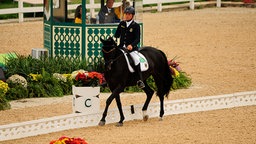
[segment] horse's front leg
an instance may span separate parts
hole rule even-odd
[[[120,114],[120,121],[115,125],[118,126],[123,126],[123,122],[125,118],[123,113],[122,106],[120,98],[120,97],[119,93],[116,98],[114,99],[116,99],[116,103]]]
[[[106,101],[106,105],[101,119],[98,125],[103,126],[105,125],[106,121],[105,119],[107,115],[107,113],[109,106],[115,97],[114,93],[112,93],[108,98]]]
[[[120,88],[116,88],[109,97],[106,101],[106,104],[105,109],[103,113],[102,117],[99,123],[100,127],[101,126],[105,125],[106,121],[106,119],[105,119],[107,115],[108,109],[110,105],[114,98],[116,98],[117,104],[120,114],[121,117],[120,122],[122,118],[124,121],[124,116],[122,110],[121,101],[120,103],[120,98],[119,94],[123,91],[123,89],[119,87]],[[119,102],[120,104],[117,103]]]

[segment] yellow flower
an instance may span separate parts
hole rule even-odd
[[[67,78],[71,77],[71,74],[62,74],[63,76]]]
[[[65,141],[68,140],[69,140],[69,138],[65,138],[60,141],[64,144],[65,144]]]
[[[180,73],[176,70],[178,69],[176,69],[171,66],[170,67],[174,73],[175,78],[176,77],[179,77]]]
[[[30,74],[28,75],[32,77],[32,80],[37,81],[38,81],[38,78],[43,76],[40,74],[31,74],[33,73]]]
[[[55,144],[66,144],[64,143],[63,143],[59,140],[54,143]]]
[[[8,83],[3,82],[5,81],[0,80],[0,90],[2,90],[4,94],[8,91],[9,87],[8,88]]]

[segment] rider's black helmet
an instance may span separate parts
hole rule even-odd
[[[135,15],[135,10],[132,6],[128,6],[130,7],[125,8],[124,13],[128,13],[134,15]]]

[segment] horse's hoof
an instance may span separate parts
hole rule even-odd
[[[147,121],[149,119],[149,115],[144,115],[143,117],[143,121]]]
[[[104,121],[100,121],[98,125],[100,126],[104,126],[106,122]]]
[[[163,121],[163,117],[161,117],[160,116],[159,121]]]
[[[123,123],[119,122],[115,125],[118,127],[122,127],[123,125]]]

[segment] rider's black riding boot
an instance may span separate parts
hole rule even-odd
[[[125,55],[127,55],[129,62],[132,67],[135,66],[133,59],[129,52]]]
[[[140,65],[139,63],[136,67],[136,69],[139,75],[139,80],[137,82],[138,87],[140,88],[144,88],[145,86],[145,84],[143,82],[142,74],[140,66]]]

